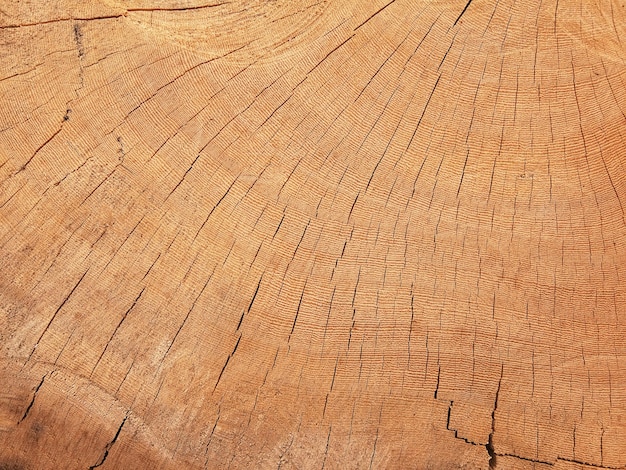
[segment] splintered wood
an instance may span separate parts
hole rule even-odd
[[[626,468],[626,5],[624,1],[516,0],[327,0],[202,2],[193,0],[57,0],[49,2],[0,0],[0,469],[360,468],[589,470]]]

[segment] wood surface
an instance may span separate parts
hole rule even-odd
[[[0,6],[0,469],[16,469],[384,468],[581,470],[626,468],[626,3],[622,0],[273,0],[191,1],[179,0],[1,1]]]

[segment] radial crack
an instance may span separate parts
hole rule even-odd
[[[497,455],[495,451],[493,442],[493,438],[495,431],[495,417],[497,409],[498,403],[499,394],[500,392],[503,373],[503,363],[501,367],[501,372],[499,381],[495,396],[494,405],[491,416],[491,431],[489,435],[488,442],[485,447],[489,455],[489,469],[496,469],[497,459]]]
[[[122,429],[127,421],[130,412],[127,412],[112,440],[106,445],[103,453],[101,457],[97,463],[89,467],[88,470],[92,470],[103,465],[109,454],[110,450],[117,440],[118,439]]]
[[[42,377],[42,378],[40,382],[34,390],[32,398],[23,415],[19,420],[17,423],[18,425],[23,421],[25,420],[33,406],[35,402],[37,394],[44,382],[47,375],[47,374]]]
[[[470,5],[472,1],[473,0],[468,0],[467,4],[466,5],[454,23],[455,26],[464,14]]]

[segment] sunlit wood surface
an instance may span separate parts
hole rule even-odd
[[[4,1],[0,1],[0,469],[37,469],[364,468],[581,470],[626,468],[626,3],[622,0],[383,0],[236,0],[209,4],[180,0]]]

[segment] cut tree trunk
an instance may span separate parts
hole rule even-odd
[[[236,0],[211,4],[181,0],[1,1],[0,6],[0,469],[363,468],[626,469],[626,7],[624,0],[482,0],[286,1]]]

